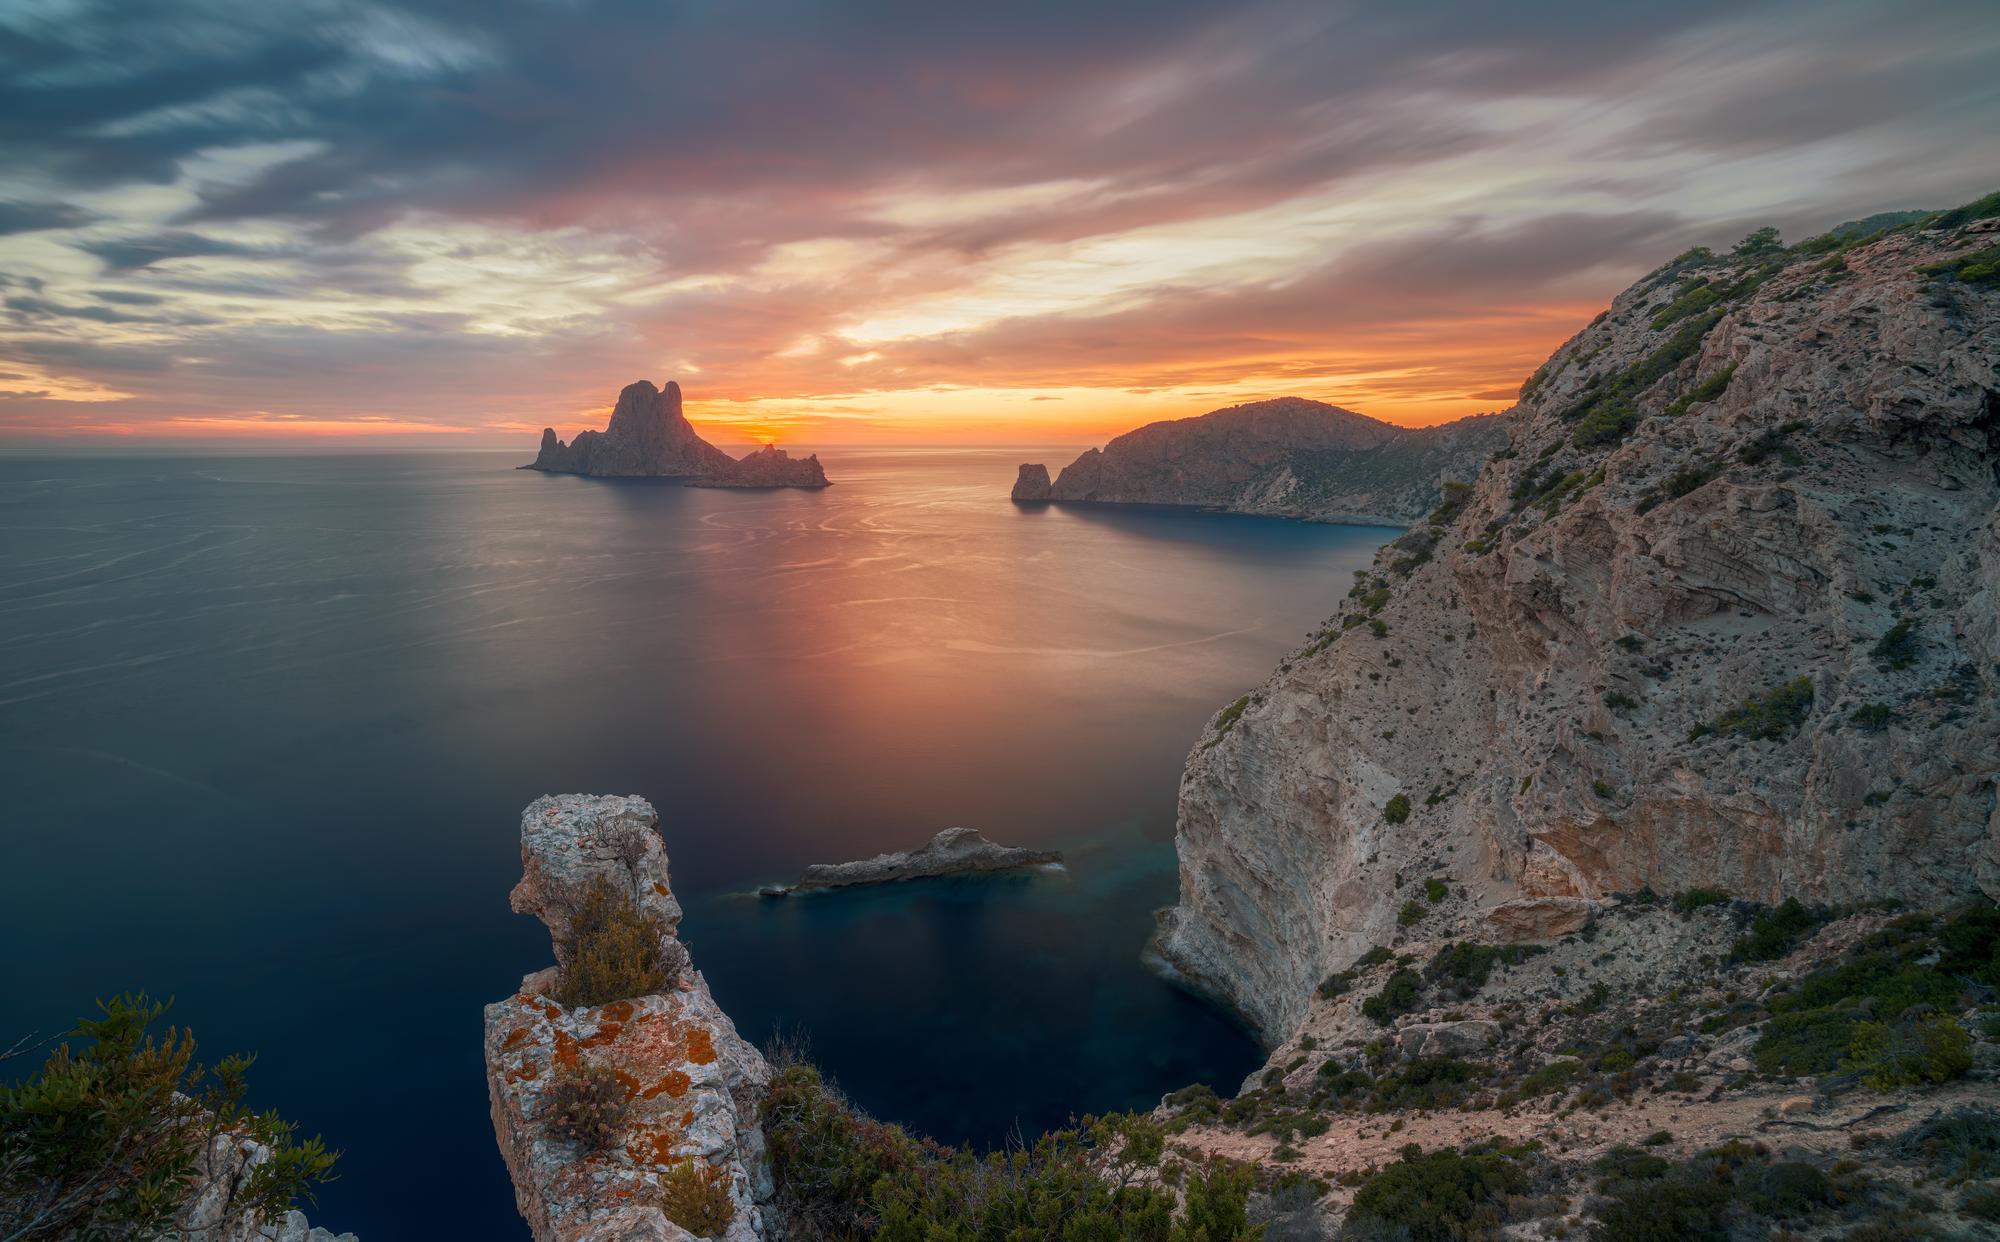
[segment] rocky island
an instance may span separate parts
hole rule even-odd
[[[830,485],[816,454],[799,460],[771,444],[736,459],[705,441],[684,416],[682,393],[677,381],[669,381],[663,391],[644,379],[623,388],[604,432],[583,431],[566,445],[551,428],[544,428],[537,459],[521,469],[602,477],[643,477],[675,480],[691,486],[735,488],[820,488]]]
[[[1484,414],[1424,430],[1402,428],[1322,402],[1290,397],[1227,408],[1196,417],[1148,424],[1080,455],[1051,482],[1046,465],[1022,464],[1012,495],[1013,501],[1172,505],[1345,524],[1407,526],[1436,506],[1446,482],[1472,479],[1485,457],[1506,442],[1501,418]]]
[[[972,828],[945,828],[919,849],[881,854],[872,858],[836,864],[817,864],[807,867],[796,884],[790,886],[772,885],[760,889],[761,896],[781,897],[794,893],[960,875],[984,874],[1061,864],[1060,852],[999,845]]]

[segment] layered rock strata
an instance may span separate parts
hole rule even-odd
[[[1756,245],[1726,257],[1695,250],[1637,282],[1536,372],[1506,420],[1508,446],[1407,536],[1385,548],[1336,616],[1243,702],[1216,717],[1188,756],[1179,799],[1180,904],[1164,915],[1160,948],[1178,971],[1236,1004],[1274,1043],[1295,1030],[1318,983],[1372,946],[1394,943],[1413,877],[1435,876],[1470,895],[1484,937],[1561,935],[1611,892],[1709,887],[1768,903],[1789,895],[1827,904],[1899,897],[1927,906],[2000,891],[2000,526],[2000,291],[1972,257],[2000,243],[2000,219],[1947,228],[1904,227],[1860,244],[1835,237],[1787,251]]]
[[[535,915],[549,927],[558,963],[568,959],[571,922],[598,880],[658,922],[673,981],[665,990],[590,1007],[566,1008],[555,1000],[560,965],[527,975],[515,993],[485,1009],[485,1059],[495,1134],[516,1189],[517,1203],[537,1242],[608,1239],[680,1242],[693,1236],[667,1218],[662,1179],[692,1161],[727,1188],[731,1222],[720,1236],[738,1242],[764,1238],[771,1186],[756,1111],[771,1072],[760,1053],[738,1035],[674,933],[680,919],[654,809],[641,798],[565,795],[538,799],[522,813],[523,878],[510,897],[514,911]],[[618,1133],[605,1151],[591,1152],[554,1134],[543,1098],[559,1075],[587,1066],[609,1069],[628,1097]]]

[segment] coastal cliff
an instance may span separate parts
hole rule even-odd
[[[1617,891],[1713,889],[1767,903],[1790,895],[1827,904],[1899,897],[1927,907],[2000,892],[1994,772],[2000,769],[2000,290],[1992,280],[2000,221],[1961,210],[1864,237],[1839,231],[1789,249],[1758,233],[1727,256],[1695,249],[1639,281],[1537,371],[1504,421],[1507,446],[1362,573],[1343,609],[1257,689],[1214,717],[1186,761],[1179,798],[1180,905],[1163,914],[1159,948],[1184,977],[1232,1002],[1275,1044],[1297,1030],[1320,982],[1373,947],[1444,926],[1487,938],[1540,938],[1574,930]],[[1408,884],[1432,876],[1444,897],[1414,903]]]
[[[582,431],[566,445],[551,428],[544,428],[537,459],[522,469],[603,477],[650,477],[674,479],[697,486],[755,488],[795,487],[820,488],[830,483],[815,454],[798,460],[776,446],[765,446],[737,460],[703,440],[684,416],[682,394],[678,383],[670,380],[663,391],[644,379],[623,388],[604,432]]]
[[[1050,484],[1045,466],[1024,464],[1012,496],[1017,501],[1159,504],[1350,524],[1409,525],[1436,506],[1444,481],[1470,479],[1485,456],[1504,442],[1505,432],[1496,416],[1479,416],[1428,429],[1405,429],[1321,402],[1288,397],[1218,410],[1197,417],[1149,424],[1081,454]]]
[[[485,1008],[485,1060],[495,1135],[516,1189],[517,1202],[537,1242],[608,1238],[680,1242],[698,1235],[748,1242],[766,1236],[765,1207],[772,1193],[757,1110],[771,1073],[760,1053],[740,1037],[675,935],[682,912],[672,893],[655,810],[643,798],[564,795],[538,799],[522,812],[523,878],[510,897],[514,911],[538,916],[549,928],[559,965],[526,976],[514,994]],[[574,925],[600,890],[629,906],[657,935],[663,988],[594,1005],[565,1006],[558,999],[563,973],[578,951]],[[551,1100],[564,1078],[594,1074],[615,1080],[601,1142],[584,1144],[561,1132]],[[705,1196],[709,1231],[697,1235],[674,1221],[674,1192],[689,1183]]]

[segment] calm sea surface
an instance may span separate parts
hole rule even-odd
[[[377,1242],[422,1235],[525,1238],[490,1131],[480,1053],[481,1008],[551,959],[543,928],[508,911],[521,806],[544,791],[636,792],[659,807],[693,956],[747,1037],[795,1032],[864,1107],[945,1139],[990,1143],[1089,1111],[1145,1105],[1192,1080],[1230,1087],[1256,1063],[1254,1045],[1226,1019],[1147,974],[1139,959],[1155,908],[1174,899],[1172,824],[1179,765],[1208,714],[1261,680],[1278,657],[1327,614],[1388,531],[1187,514],[1013,507],[1005,498],[1018,461],[1067,459],[1068,451],[828,453],[828,491],[744,493],[517,473],[518,455],[0,460],[0,935],[9,969],[0,997],[0,1036],[61,1030],[101,995],[135,987],[170,996],[209,1054],[256,1049],[253,1104],[278,1107],[347,1152],[313,1219]],[[927,883],[769,903],[743,894],[806,865],[912,846],[951,824],[1069,853],[1068,874]]]

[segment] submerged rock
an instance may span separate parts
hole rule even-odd
[[[954,827],[939,832],[932,840],[916,850],[880,854],[872,858],[836,864],[817,864],[806,868],[797,884],[788,888],[774,885],[759,889],[761,895],[778,898],[790,893],[959,875],[998,872],[1058,864],[1063,860],[1059,852],[998,845],[971,828]]]
[[[685,417],[679,383],[670,380],[662,391],[643,379],[623,389],[604,432],[582,431],[567,445],[549,428],[544,428],[536,460],[522,469],[603,477],[645,477],[675,479],[691,485],[721,487],[826,487],[829,482],[816,456],[797,459],[771,445],[736,459],[702,439]]]
[[[763,1239],[771,1186],[757,1110],[771,1073],[761,1054],[740,1037],[674,934],[682,912],[672,893],[656,812],[643,798],[565,795],[538,799],[521,816],[523,877],[511,896],[514,910],[536,915],[549,927],[559,963],[568,958],[572,920],[599,879],[658,921],[674,980],[665,990],[595,1006],[566,1008],[555,1000],[560,966],[528,974],[515,994],[485,1008],[485,1060],[495,1135],[516,1189],[517,1203],[537,1242],[608,1238],[680,1242],[694,1236],[669,1220],[661,1206],[662,1176],[691,1160],[713,1172],[732,1204],[730,1224],[720,1236],[735,1242]],[[588,1067],[609,1070],[624,1088],[627,1102],[613,1139],[603,1151],[592,1152],[555,1134],[544,1100],[557,1077]]]

